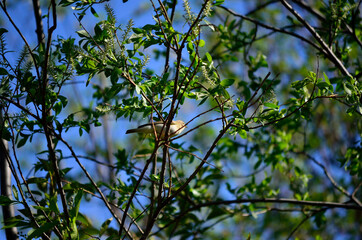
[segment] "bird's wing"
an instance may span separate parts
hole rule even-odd
[[[144,124],[137,127],[140,128],[145,127],[152,126],[152,123],[150,123],[146,123],[148,124]],[[159,125],[164,123],[161,121],[155,121],[157,122],[153,122],[154,125]]]

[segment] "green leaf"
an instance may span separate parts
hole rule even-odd
[[[14,198],[18,201],[19,200],[17,188],[13,185],[12,186],[12,192],[14,196]]]
[[[32,177],[28,179],[27,182],[28,184],[37,183],[46,183],[47,181],[47,179],[38,177]]]
[[[198,41],[198,46],[200,47],[204,47],[205,45],[205,41],[201,39]]]
[[[98,18],[99,16],[93,7],[91,7],[91,12],[94,16]]]
[[[264,106],[274,109],[279,109],[279,106],[276,104],[268,102],[267,102],[263,104]]]
[[[160,180],[160,176],[155,174],[151,174],[150,176],[151,180],[155,181],[159,181]]]
[[[68,101],[69,100],[65,97],[61,95],[58,95],[58,98],[61,102],[63,107],[65,107],[67,105]]]
[[[224,3],[225,0],[216,0],[214,4],[214,6],[218,6]]]
[[[8,30],[4,28],[0,28],[0,37],[3,33],[8,32]]]
[[[247,239],[247,240],[251,240],[251,233],[249,232]]]
[[[11,139],[11,135],[10,131],[6,128],[5,127],[1,129],[0,130],[1,134],[1,138],[5,140],[10,141]]]
[[[102,123],[98,121],[96,121],[95,123],[94,121],[94,126],[97,127],[103,126],[102,125]]]
[[[135,87],[136,92],[138,95],[141,94],[141,89],[137,84]]]
[[[194,48],[192,43],[190,40],[187,44],[187,48],[189,52],[194,52]]]
[[[41,237],[44,232],[48,232],[52,230],[54,227],[55,226],[59,224],[58,220],[53,222],[47,222],[43,225],[38,228],[33,229],[30,231],[29,231],[27,239],[32,239]],[[29,234],[30,232],[30,236]]]
[[[241,130],[238,130],[238,134],[239,134],[241,138],[246,139],[247,138],[247,134],[246,130],[243,129],[239,129]]]
[[[68,6],[77,1],[78,0],[62,0],[58,3],[60,4],[58,5],[65,6],[63,7]]]
[[[17,143],[17,148],[22,148],[20,147],[24,146],[28,139],[30,135],[24,135],[26,134],[22,135],[23,138],[19,140],[18,145]]]
[[[0,75],[8,75],[8,73],[6,69],[4,68],[0,68]]]
[[[352,95],[352,91],[347,87],[347,84],[343,83],[343,87],[346,94],[348,95]]]
[[[326,84],[327,83],[330,85],[331,84],[329,79],[327,75],[324,73],[323,73]]]
[[[211,55],[207,52],[206,51],[205,55],[207,59],[210,63],[212,63],[212,59]]]
[[[90,73],[87,80],[86,85],[87,87],[90,81],[94,75],[93,73]]]
[[[318,228],[319,228],[325,224],[327,220],[327,218],[326,218],[324,213],[326,212],[323,211],[321,212],[319,212],[315,214],[315,216],[314,220]]]
[[[27,227],[29,226],[28,222],[24,221],[24,218],[20,217],[22,216],[16,215],[18,216],[8,218],[6,219],[6,223],[2,228],[2,229],[6,229],[14,227],[25,227],[23,226]]]
[[[82,38],[88,38],[89,37],[88,33],[84,30],[80,30],[75,32]]]
[[[8,206],[13,203],[18,202],[13,200],[12,201],[9,197],[2,195],[0,195],[0,205],[3,206]]]
[[[55,213],[57,214],[61,214],[60,213],[57,203],[57,197],[55,194],[54,196],[48,197],[49,203],[49,209]]]
[[[81,201],[83,195],[83,191],[79,190],[77,194],[74,199],[73,207],[70,211],[71,216],[69,217],[71,217],[75,220],[77,218],[78,214]]]
[[[108,230],[109,226],[109,225],[113,219],[114,218],[110,218],[106,220],[101,226],[101,228],[99,234],[100,237]]]
[[[235,81],[235,79],[226,79],[222,80],[220,84],[222,85],[220,86],[227,87],[228,87],[232,85]]]
[[[62,108],[62,103],[60,102],[56,102],[53,107],[53,109],[55,113],[55,115],[57,115],[61,112]]]
[[[215,218],[226,214],[228,212],[224,209],[219,207],[213,207],[211,213],[208,215],[207,220],[209,220],[213,218]]]

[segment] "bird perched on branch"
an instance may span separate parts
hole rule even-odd
[[[135,133],[139,133],[150,134],[148,133],[154,134],[154,130],[155,129],[156,132],[159,138],[163,138],[165,135],[166,125],[167,124],[161,121],[157,121],[157,122],[150,123],[138,126],[138,128],[126,130],[126,134]],[[181,133],[186,127],[185,123],[181,120],[176,120],[178,121],[172,121],[169,130],[169,136],[172,137],[177,135]],[[154,126],[154,128],[153,129],[153,124]]]

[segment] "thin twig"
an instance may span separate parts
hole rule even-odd
[[[121,221],[120,226],[119,233],[119,235],[120,237],[124,228],[126,217],[134,196],[135,196],[137,190],[147,170],[149,165],[155,157],[158,149],[159,147],[159,142],[157,141],[153,152],[149,159],[148,159],[140,176],[136,183],[130,196],[126,205],[126,207],[124,210],[124,214]]]
[[[306,2],[302,0],[293,0],[293,2],[294,2],[315,16],[322,22],[326,20],[326,18],[317,10],[313,8]],[[350,26],[347,22],[343,21],[343,23],[348,34],[352,35],[360,47],[362,47],[362,43],[360,39],[357,36],[355,30],[355,25]],[[353,12],[352,14],[352,23],[354,19],[354,17]],[[358,6],[355,8],[357,9],[360,7]],[[361,0],[359,2],[360,5],[361,1]]]
[[[111,207],[108,201],[93,179],[78,158],[73,149],[72,146],[70,146],[68,142],[64,140],[61,136],[55,133],[54,133],[61,142],[66,145],[66,147],[70,150],[71,154],[74,158],[85,174],[87,178],[88,178],[95,189],[97,190],[106,206],[113,216],[122,227],[123,228],[124,227],[121,220],[119,219]],[[133,238],[130,232],[128,232],[125,228],[126,234],[127,234],[129,238],[133,239]],[[127,215],[127,211],[125,211],[123,217],[125,218]]]
[[[291,239],[291,238],[296,231],[309,219],[317,213],[318,212],[314,212],[314,213],[306,215],[304,219],[293,229],[286,239],[288,240]]]
[[[36,74],[37,74],[37,78],[40,79],[41,75],[40,74],[39,69],[36,58],[33,52],[33,51],[30,46],[25,37],[15,23],[7,11],[6,7],[5,2],[4,3],[0,3],[0,6],[10,22],[13,26],[19,35],[22,39],[26,46],[28,50],[30,55],[31,55],[35,68]]]
[[[342,193],[353,200],[354,202],[360,206],[362,206],[361,202],[358,199],[354,198],[353,199],[353,194],[351,194],[341,186],[336,183],[336,182],[331,175],[324,165],[317,161],[315,158],[308,154],[304,152],[296,152],[294,153],[301,154],[302,154],[307,157],[320,167],[324,172],[324,173],[327,177],[333,186],[335,188]]]
[[[307,101],[306,101],[297,108],[283,117],[282,117],[278,119],[273,120],[273,121],[261,124],[261,125],[247,127],[250,129],[254,129],[266,126],[283,120],[286,119],[296,112],[300,110],[302,108],[307,104],[317,99],[321,99],[325,98],[332,99],[345,98],[345,96],[340,96],[336,94],[332,94],[334,95],[324,96],[318,96],[311,98]]]
[[[293,14],[306,28],[319,43],[324,50],[335,65],[340,69],[343,74],[349,77],[352,77],[348,70],[345,67],[341,61],[334,53],[321,37],[311,25],[286,1],[284,0],[280,0],[287,10]]]
[[[12,162],[10,158],[10,157],[7,158],[9,166],[12,166],[14,179],[16,180],[18,189],[22,198],[22,203],[28,212],[29,216],[30,214],[30,219],[37,228],[41,228],[37,221],[32,212],[30,207],[27,202],[26,199],[25,195],[21,186],[20,180],[17,174],[16,175],[15,167]],[[16,146],[14,138],[11,138],[12,144],[12,149],[17,166],[19,172],[24,184],[27,188],[29,187],[22,173],[19,160],[18,160],[15,147]],[[13,127],[10,121],[8,123],[10,128],[12,132],[12,136],[15,136]],[[42,233],[42,237],[43,237],[50,240],[50,238],[46,233]]]
[[[248,16],[256,12],[261,10],[266,7],[274,3],[279,2],[279,0],[272,0],[267,2],[266,2],[259,5],[254,9],[245,14],[247,16]]]
[[[287,31],[285,29],[281,28],[274,27],[261,22],[252,18],[239,14],[236,13],[230,9],[223,6],[217,6],[227,11],[233,15],[239,17],[243,19],[251,22],[266,29],[273,30],[273,31],[283,33],[297,38],[307,43],[312,46],[319,51],[324,53],[324,54],[328,56],[327,52],[323,51],[325,50],[313,42],[306,38],[293,32]]]
[[[195,154],[190,152],[181,150],[176,148],[174,148],[169,145],[167,145],[168,147],[169,148],[179,152],[188,154],[193,156],[202,161],[203,161],[203,159],[199,157]],[[221,172],[225,172],[222,169],[216,166],[215,165],[208,162],[206,162],[206,164],[212,166],[217,169]]]
[[[78,186],[78,188],[87,193],[101,200],[102,200],[102,198],[94,193],[84,188]],[[141,233],[143,232],[141,228],[137,223],[136,221],[137,219],[135,218],[134,220],[128,213],[128,216],[136,226]],[[119,208],[121,207],[116,204],[112,202],[109,203],[109,204],[116,208],[118,208],[121,209]],[[64,179],[62,181],[68,184],[69,184],[73,183]]]

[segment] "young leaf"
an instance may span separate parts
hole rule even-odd
[[[235,79],[226,79],[222,80],[220,84],[222,85],[220,86],[227,87],[228,87],[232,85],[235,81]]]

